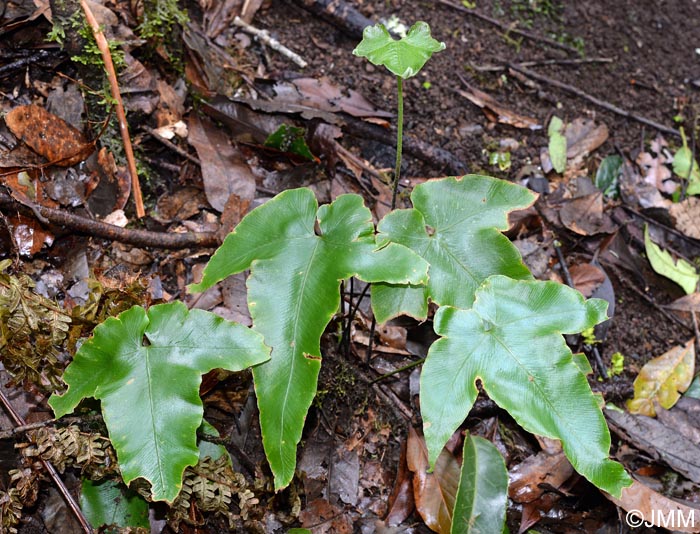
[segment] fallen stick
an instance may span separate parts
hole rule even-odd
[[[599,57],[599,58],[550,59],[535,61],[527,61],[516,63],[522,67],[528,67],[548,65],[576,65],[594,63],[610,63],[614,61],[610,58]],[[470,64],[471,68],[478,72],[498,72],[506,70],[508,67],[505,65],[478,65]]]
[[[610,103],[593,96],[576,87],[535,72],[517,63],[509,63],[505,65],[511,69],[524,75],[530,78],[571,93],[592,103],[602,108],[629,119],[631,119],[656,129],[664,133],[680,137],[680,133],[676,130],[634,113],[629,112]]]
[[[128,167],[132,182],[132,192],[135,204],[137,217],[140,218],[145,216],[145,212],[135,160],[124,109],[117,78],[107,41],[100,26],[86,1],[87,0],[81,0],[81,6],[85,14],[86,19],[92,30],[98,47],[102,55],[109,82],[112,95],[116,103],[115,106],[121,135]]]
[[[294,0],[295,3],[316,16],[339,28],[349,36],[358,40],[362,38],[364,28],[373,25],[373,21],[363,15],[355,8],[343,0]]]
[[[244,31],[257,37],[258,39],[271,48],[292,61],[302,68],[306,67],[308,63],[297,54],[286,47],[270,35],[268,31],[259,29],[243,21],[240,17],[236,16],[233,21],[234,25],[239,27]]]
[[[545,43],[550,46],[556,48],[578,55],[579,51],[572,47],[548,38],[531,33],[527,31],[518,29],[502,23],[498,20],[478,12],[472,9],[468,9],[460,5],[454,4],[447,0],[436,0],[441,4],[489,23],[500,28],[503,32],[516,34],[528,39]]]
[[[16,200],[4,192],[0,190],[0,208],[23,209],[30,213],[33,212],[38,218],[42,218],[52,224],[64,227],[75,232],[129,244],[139,247],[149,247],[169,249],[179,249],[191,247],[214,247],[220,244],[214,232],[207,232],[167,233],[123,228],[60,210],[46,207],[37,204],[27,205]]]

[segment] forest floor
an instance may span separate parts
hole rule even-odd
[[[14,149],[19,144],[5,124],[0,130],[0,260],[10,259],[13,277],[25,273],[36,285],[35,291],[57,303],[75,322],[76,312],[93,325],[133,305],[175,300],[250,325],[242,274],[199,295],[188,295],[184,286],[199,280],[217,239],[204,246],[158,245],[150,234],[141,240],[56,216],[59,211],[95,222],[122,209],[129,228],[167,233],[214,232],[219,240],[240,221],[242,215],[283,190],[309,185],[323,204],[343,193],[361,193],[377,221],[389,211],[397,85],[390,74],[351,53],[360,40],[362,16],[373,23],[395,19],[407,26],[420,19],[429,23],[434,38],[445,43],[418,75],[405,82],[405,147],[398,207],[407,207],[413,186],[441,176],[479,174],[511,180],[541,194],[533,207],[513,214],[508,235],[537,279],[572,283],[587,296],[604,297],[611,304],[611,322],[597,332],[595,347],[569,338],[573,350],[585,350],[595,372],[588,378],[592,389],[622,409],[645,362],[687,344],[695,335],[693,311],[698,303],[680,305],[676,311],[667,306],[687,293],[651,268],[645,250],[645,224],[653,241],[696,267],[700,257],[700,207],[686,197],[688,182],[672,172],[673,155],[682,147],[681,126],[693,155],[700,153],[700,3],[694,0],[560,2],[556,0],[499,0],[458,4],[457,0],[346,0],[346,3],[313,0],[198,2],[180,4],[190,15],[185,32],[178,23],[155,37],[137,40],[143,8],[118,0],[107,1],[97,17],[119,39],[129,42],[119,79],[142,180],[146,217],[138,220],[129,196],[131,187],[114,119],[103,132],[99,121],[107,117],[99,96],[82,96],[85,89],[102,87],[101,71],[70,60],[80,46],[69,53],[47,40],[49,10],[41,1],[4,0],[0,11],[0,113],[21,105],[39,104],[115,152],[116,164],[100,160],[29,175],[35,182],[31,203],[19,171],[35,165],[21,162]],[[223,438],[257,502],[235,502],[227,518],[192,507],[174,521],[165,507],[151,506],[150,532],[286,532],[289,528],[308,528],[314,533],[425,533],[432,503],[413,480],[406,458],[422,439],[409,436],[409,428],[420,428],[419,366],[399,371],[425,356],[434,336],[431,323],[400,319],[375,329],[361,282],[344,283],[342,311],[325,331],[318,394],[306,421],[292,486],[275,494],[266,465],[250,375],[206,376],[202,391],[206,418]],[[544,461],[540,451],[547,446],[522,429],[482,393],[462,429],[491,439],[505,457],[512,482],[530,488],[532,495],[522,500],[511,486],[507,524],[512,532],[641,532],[624,521],[626,512],[577,474]],[[700,464],[690,455],[670,464],[666,459],[679,451],[655,447],[681,434],[699,448],[697,416],[686,416],[683,430],[664,418],[664,427],[647,429],[647,441],[631,430],[631,420],[611,419],[612,454],[651,494],[700,508]],[[47,478],[33,498],[27,496],[18,532],[79,533],[80,529]],[[49,387],[26,382],[23,389],[4,370],[2,391],[27,423],[50,420]],[[264,139],[283,122],[304,128],[314,161],[264,146]],[[9,471],[24,465],[14,445],[26,441],[23,433],[0,434],[0,496],[16,483]],[[563,174],[553,171],[548,153],[548,127],[554,115],[566,124],[567,166]],[[268,33],[309,63],[303,68],[231,23],[236,14]],[[84,325],[57,346],[59,368],[70,360],[69,344],[90,333]],[[608,195],[596,188],[602,162],[612,165],[614,183]],[[73,494],[80,493],[80,471],[68,468],[62,477]],[[319,15],[325,3],[349,8],[351,15]],[[18,425],[0,413],[0,433]],[[69,33],[63,44],[69,50],[80,38]],[[161,138],[186,123],[188,131]]]

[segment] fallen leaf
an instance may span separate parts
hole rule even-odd
[[[409,427],[409,431],[407,447],[407,462],[409,470],[414,474],[413,480],[414,496],[416,508],[426,525],[432,530],[441,534],[450,534],[453,510],[460,477],[460,467],[453,455],[444,448],[439,455],[433,471],[429,473],[428,450],[424,439],[414,427]]]
[[[617,227],[610,218],[604,211],[603,193],[599,191],[595,193],[565,201],[560,210],[560,219],[563,225],[577,234],[587,236],[602,233],[613,233]]]
[[[655,272],[672,280],[682,287],[688,295],[696,291],[700,278],[694,266],[681,258],[675,261],[669,252],[663,250],[650,239],[648,227],[646,224],[644,236],[645,242],[645,249],[650,263]]]
[[[522,115],[512,110],[501,104],[488,94],[462,81],[468,89],[468,91],[457,89],[456,92],[480,108],[490,121],[509,125],[518,128],[526,128],[534,131],[542,128],[537,119]]]
[[[209,203],[216,211],[222,212],[231,194],[236,194],[239,198],[253,200],[256,187],[255,179],[249,166],[236,146],[230,143],[228,137],[208,119],[199,117],[193,113],[189,121],[189,141],[195,148],[201,162],[202,175],[206,196]]]
[[[180,221],[185,220],[199,213],[200,209],[207,205],[206,199],[201,189],[190,187],[184,187],[172,193],[166,193],[160,196],[156,203],[156,209],[153,215],[154,219],[161,223],[166,224],[176,220]]]
[[[565,132],[567,143],[567,158],[569,165],[573,168],[578,168],[586,156],[591,153],[604,143],[608,137],[608,127],[604,124],[596,124],[593,120],[581,118],[578,118],[567,124]]]
[[[635,526],[640,526],[646,521],[658,527],[671,528],[674,532],[695,533],[700,532],[700,511],[690,506],[664,496],[635,480],[632,485],[622,489],[622,498],[618,499],[604,492],[605,497],[628,512],[627,523],[630,527]]]
[[[567,138],[563,135],[564,123],[558,116],[552,116],[548,129],[549,144],[548,145],[549,157],[553,167],[557,173],[562,174],[566,168],[567,158]]]
[[[518,503],[527,503],[535,501],[541,497],[548,487],[559,488],[574,472],[573,468],[560,447],[558,452],[553,454],[543,451],[527,458],[521,463],[512,468],[509,473],[510,484],[509,482],[508,494],[511,499]]]
[[[12,133],[34,150],[38,154],[44,157],[51,164],[62,166],[71,166],[87,158],[88,155],[94,151],[94,143],[89,142],[82,133],[57,116],[36,105],[14,107],[5,117],[6,124]]]
[[[314,527],[313,534],[351,534],[353,530],[352,522],[348,515],[344,513],[342,508],[334,505],[324,499],[319,498],[307,504],[306,508],[300,512],[299,517],[303,527],[307,528]]]
[[[605,280],[605,274],[600,268],[588,263],[583,264],[576,264],[570,267],[570,272],[575,288],[583,294],[586,298],[590,298],[593,293]]]
[[[684,345],[672,348],[664,354],[647,362],[643,367],[634,382],[634,398],[627,402],[628,409],[631,413],[645,415],[652,417],[656,415],[654,403],[658,402],[663,408],[668,409],[672,407],[680,397],[680,393],[684,392],[689,386],[692,380],[694,372],[695,350],[694,345],[696,340],[692,339]]]
[[[662,193],[671,194],[676,190],[677,185],[672,179],[672,175],[671,171],[666,165],[668,162],[665,157],[661,154],[654,156],[648,152],[641,152],[636,160],[637,165],[642,169],[645,182],[654,186]]]
[[[403,443],[401,453],[398,470],[394,487],[388,502],[389,511],[384,520],[387,526],[392,527],[400,524],[408,518],[415,508],[415,504],[412,487],[412,477],[408,468],[406,456],[407,443]]]
[[[664,307],[674,310],[692,312],[700,312],[700,293],[696,292],[683,296]]]
[[[680,202],[672,204],[669,210],[670,214],[674,221],[676,229],[688,236],[695,239],[700,239],[700,198],[692,196]]]

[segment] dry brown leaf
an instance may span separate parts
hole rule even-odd
[[[700,533],[700,510],[668,498],[654,491],[638,481],[634,481],[630,487],[624,488],[620,500],[604,492],[605,497],[628,512],[627,521],[628,526],[641,526],[643,521],[647,521],[655,526],[669,528],[676,532],[693,533]],[[630,522],[632,514],[636,517]]]
[[[693,311],[700,312],[700,293],[695,293],[689,294],[682,297],[665,306],[667,308],[674,310],[691,312]]]
[[[695,357],[695,340],[692,339],[685,344],[674,347],[662,355],[647,362],[643,367],[634,382],[634,398],[627,402],[628,410],[632,413],[655,417],[654,403],[658,402],[663,408],[669,409],[676,403],[680,396],[689,386],[693,378]]]
[[[313,534],[351,534],[353,531],[352,521],[347,514],[343,513],[343,509],[330,503],[327,500],[319,498],[307,504],[306,508],[299,513],[299,518],[302,523],[302,527],[308,528],[314,527]]]
[[[593,293],[605,280],[605,273],[599,268],[589,263],[583,264],[575,264],[569,269],[575,288],[583,294],[588,299]]]
[[[692,196],[680,202],[672,204],[669,211],[675,223],[676,228],[688,236],[696,239],[700,239],[700,197]]]
[[[156,220],[164,224],[169,223],[175,220],[185,220],[199,213],[200,208],[205,207],[207,204],[204,194],[200,189],[192,187],[185,187],[172,193],[165,193],[156,201],[156,210],[153,216]]]
[[[537,119],[525,116],[515,112],[504,106],[498,102],[491,96],[473,86],[467,85],[468,91],[457,89],[457,93],[466,98],[477,106],[481,108],[484,113],[491,121],[509,125],[518,128],[526,128],[534,131],[542,128]]]
[[[608,215],[604,213],[603,196],[601,191],[592,194],[572,199],[565,202],[560,211],[560,218],[563,225],[572,231],[580,235],[588,236],[600,233],[611,233],[615,231],[616,227]]]
[[[439,455],[433,473],[428,473],[429,466],[427,446],[423,437],[413,427],[409,427],[409,431],[407,447],[407,464],[410,471],[414,473],[413,482],[414,496],[416,507],[426,525],[434,531],[443,534],[450,534],[453,510],[460,477],[460,467],[453,455],[444,449]]]
[[[589,154],[595,150],[607,140],[608,136],[608,127],[604,124],[596,124],[593,120],[581,118],[577,118],[566,125],[565,136],[567,140],[567,166],[576,167]]]
[[[255,194],[256,182],[249,166],[236,146],[231,144],[227,136],[208,119],[199,117],[193,114],[189,121],[189,141],[195,148],[201,163],[201,168],[205,191],[208,202],[216,211],[223,212],[226,204],[231,194],[235,194],[242,199],[252,200]]]
[[[547,487],[559,488],[574,472],[573,468],[561,449],[553,455],[543,451],[527,458],[509,471],[509,497],[518,503],[525,503],[532,502],[540,498],[545,491]]]
[[[71,166],[83,160],[94,151],[94,143],[88,141],[82,133],[57,116],[36,105],[14,107],[5,117],[6,124],[12,133],[34,150],[38,154],[44,157],[49,163],[61,166]]]

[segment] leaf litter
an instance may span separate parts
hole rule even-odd
[[[261,144],[266,136],[279,125],[279,120],[271,120],[267,112],[285,112],[294,116],[295,124],[303,126],[308,117],[322,120],[335,121],[331,114],[344,113],[366,113],[370,116],[389,118],[391,114],[378,111],[379,107],[371,103],[378,100],[371,98],[362,103],[348,90],[330,76],[326,78],[316,77],[305,77],[306,81],[290,80],[277,80],[261,92],[268,95],[272,104],[266,104],[264,100],[256,104],[251,98],[247,101],[265,112],[247,110],[247,130],[238,128],[234,133],[227,133],[228,139],[224,146],[235,146],[240,152],[234,157],[250,166],[243,181],[247,183],[244,196],[230,191],[232,182],[231,177],[211,179],[211,168],[204,173],[204,167],[212,166],[226,169],[226,163],[215,163],[218,155],[207,152],[203,158],[195,147],[202,163],[202,176],[208,176],[203,182],[206,190],[206,182],[220,187],[205,204],[202,197],[202,187],[197,182],[196,172],[184,165],[177,176],[181,183],[174,183],[176,194],[166,193],[160,194],[158,224],[171,229],[183,229],[179,224],[183,221],[192,226],[219,223],[219,217],[205,214],[216,203],[219,207],[218,212],[229,219],[223,227],[231,229],[252,206],[265,198],[265,193],[258,190],[261,186],[258,148],[243,144],[251,142]],[[642,204],[642,207],[671,207],[670,211],[676,228],[693,238],[694,198],[690,197],[682,203],[670,205],[670,195],[674,183],[682,184],[677,178],[667,177],[673,163],[668,156],[674,152],[652,142],[647,150],[642,152],[641,159],[625,158],[620,171],[621,186],[627,193],[626,197],[632,206]],[[235,98],[234,89],[242,87],[240,79],[236,75],[236,59],[221,48],[213,45],[212,38],[222,42],[223,26],[218,22],[220,14],[207,10],[206,15],[208,22],[201,33],[195,26],[187,29],[189,53],[186,65],[194,80],[198,80],[202,88],[214,94],[219,91]],[[380,160],[370,161],[374,156],[366,152],[342,152],[353,142],[346,136],[333,138],[336,145],[319,153],[322,158],[334,155],[334,161],[330,166],[332,175],[342,174],[348,167],[354,176],[354,180],[344,180],[333,176],[334,191],[338,193],[350,190],[367,191],[379,198],[387,191],[386,185],[375,175],[371,175],[368,169],[381,168]],[[178,105],[169,85],[161,80],[159,89],[154,92],[152,81],[134,79],[129,85],[133,90],[143,86],[153,93],[146,99],[143,94],[133,93],[132,104],[139,105],[143,113],[156,113],[153,108],[161,110],[156,114],[158,126],[171,127],[181,118],[189,119],[187,111]],[[601,200],[596,194],[585,201],[596,200],[591,204],[584,204],[566,219],[570,224],[562,227],[574,231],[590,250],[596,251],[601,238],[600,226],[585,227],[589,211],[597,217],[608,214],[607,191]],[[65,178],[57,179],[54,185],[45,185],[42,178],[35,176],[25,182],[38,191],[38,197],[28,199],[43,202],[53,201],[66,206],[75,206],[76,200],[94,202],[91,191],[87,190],[83,193],[67,183]],[[578,172],[584,172],[585,167],[594,168],[598,158],[605,154],[593,154],[595,150],[590,148],[603,137],[601,130],[581,128],[583,132],[577,137],[572,130],[572,145],[581,144],[582,151],[567,158],[567,169]],[[247,310],[241,299],[245,299],[243,277],[239,276],[236,280],[221,283],[218,300],[213,306],[225,315],[235,316],[236,311]],[[325,497],[327,504],[320,504],[307,507],[312,513],[308,525],[314,526],[321,517],[327,518],[329,509],[343,517],[343,509],[338,506],[338,494]],[[29,239],[28,235],[39,235],[41,225],[34,223],[34,228],[19,240],[20,247],[34,255],[47,250],[53,241]],[[187,283],[190,273],[175,265],[179,258],[170,260],[169,265],[175,278],[181,279],[169,289],[175,293]],[[598,283],[599,275],[592,271],[585,276],[573,268],[573,275],[586,293]],[[24,162],[13,150],[12,157],[20,168],[41,165],[54,156],[33,159],[32,163]],[[121,185],[113,189],[123,201],[117,201],[109,208],[110,200],[103,201],[106,207],[100,212],[109,213],[119,204],[124,208],[125,197]],[[246,2],[248,13],[244,15],[248,21],[253,21],[253,16],[260,7],[260,2]],[[631,201],[644,196],[639,193],[647,186],[656,193],[651,200]],[[148,269],[155,256],[145,256],[136,263],[141,263],[139,269]],[[224,6],[226,21],[239,9],[231,3]],[[393,342],[387,336],[379,333],[376,341],[380,341],[389,347]],[[511,116],[517,116],[520,109],[530,109],[529,107],[513,106],[509,109]],[[178,187],[182,184],[193,189],[184,189],[190,193],[177,196]],[[562,179],[561,185],[567,189],[573,174]],[[669,509],[669,502],[652,500],[664,509]],[[197,255],[193,253],[192,257],[181,256],[185,262],[196,261]],[[688,219],[685,223],[684,213],[679,207],[688,205]],[[248,55],[255,45],[249,41],[244,47]],[[20,219],[7,218],[14,226],[21,227]],[[532,235],[539,230],[526,226],[523,231]],[[333,462],[343,459],[343,455],[334,454]],[[182,137],[175,136],[174,140],[182,147]],[[146,62],[140,65],[147,74],[149,66]],[[668,411],[657,410],[659,414],[675,412],[675,407]],[[337,524],[342,528],[347,528],[347,520]],[[607,227],[616,235],[620,230],[614,227]],[[268,169],[263,169],[263,174],[269,173],[269,162],[264,162]],[[686,154],[678,151],[676,155],[680,160]],[[350,485],[343,490],[347,500]],[[365,428],[366,435],[372,436],[371,428]],[[101,187],[109,180],[103,177],[100,181]],[[544,267],[541,273],[551,273],[551,269]],[[207,126],[208,132],[215,131],[217,127]],[[540,136],[539,145],[545,144],[545,138]],[[365,461],[362,457],[359,463],[364,470]],[[564,231],[558,222],[554,229]],[[122,256],[123,259],[138,259],[133,256]],[[586,142],[587,136],[591,137],[595,142]],[[687,427],[693,423],[686,421],[682,426]],[[687,309],[693,307],[686,304],[679,304]],[[646,494],[646,498],[655,498],[653,494]],[[573,229],[587,228],[580,233]],[[244,143],[236,145],[230,139]],[[667,243],[660,241],[660,245],[665,248]],[[226,82],[237,79],[236,83],[231,84]],[[639,250],[639,243],[631,245]],[[134,67],[139,68],[139,63],[133,62]],[[630,177],[639,181],[630,183]],[[250,194],[251,182],[255,188]],[[86,181],[86,186],[88,190],[91,186]],[[116,27],[119,22],[109,24]],[[311,522],[315,514],[316,523]],[[118,176],[115,181],[123,182]],[[220,198],[214,198],[221,191]],[[229,232],[222,230],[222,236]],[[103,265],[109,266],[108,259]],[[63,237],[59,234],[59,244]],[[231,288],[225,289],[230,282]],[[627,307],[626,301],[621,307]],[[238,125],[246,121],[238,121]],[[398,515],[406,515],[405,511]]]

